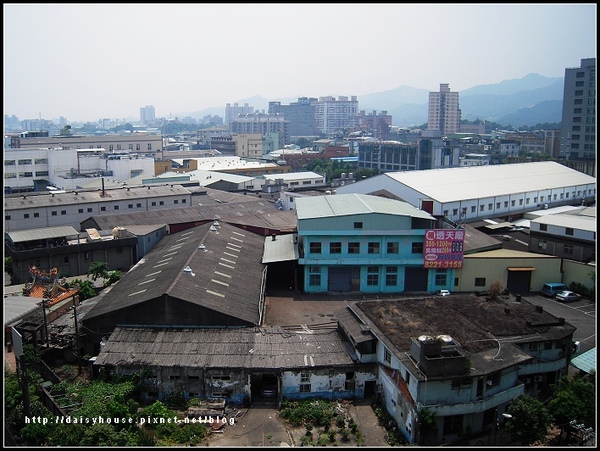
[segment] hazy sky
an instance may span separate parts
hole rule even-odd
[[[32,4],[4,3],[4,113],[23,119],[67,117],[68,121],[95,121],[101,118],[139,118],[139,107],[154,105],[157,117],[175,117],[212,107],[219,107],[258,95],[273,100],[306,96],[359,96],[372,93],[408,86],[438,92],[440,83],[449,83],[452,91],[459,91],[483,84],[493,84],[535,73],[550,77],[563,77],[565,68],[580,66],[580,59],[596,57],[596,4],[293,4]]]

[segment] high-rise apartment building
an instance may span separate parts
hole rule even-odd
[[[331,96],[320,97],[315,104],[315,125],[318,132],[327,135],[349,128],[352,129],[358,127],[358,103],[357,96],[352,96],[349,100],[347,96],[339,96],[337,100]]]
[[[290,136],[293,138],[314,136],[317,134],[315,130],[315,103],[319,100],[316,98],[300,97],[297,102],[290,103],[289,105],[282,105],[280,101],[275,101],[269,102],[268,114],[273,114],[278,113],[283,114],[284,118],[290,122]]]
[[[254,113],[239,116],[229,124],[229,129],[232,134],[258,134],[265,135],[271,133],[277,133],[279,136],[278,148],[283,148],[285,145],[290,143],[290,137],[289,128],[290,122],[286,120],[282,114]]]
[[[577,68],[565,68],[562,120],[560,157],[569,160],[586,160],[590,161],[596,159],[595,133],[596,120],[595,115],[596,98],[595,93],[595,58],[581,59],[581,66]]]
[[[155,120],[155,110],[154,106],[150,105],[149,106],[141,107],[140,110],[140,120],[142,124],[150,124],[154,122]]]
[[[428,130],[437,130],[441,132],[443,136],[453,133],[458,133],[460,130],[460,124],[461,112],[459,106],[459,92],[450,92],[449,84],[440,84],[440,92],[429,92]]]
[[[249,104],[245,102],[244,106],[240,106],[236,103],[233,104],[233,107],[230,103],[226,103],[225,112],[224,125],[228,125],[235,121],[239,115],[254,114],[254,107],[249,106]]]

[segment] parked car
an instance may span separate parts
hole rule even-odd
[[[557,294],[556,295],[556,299],[560,301],[565,302],[577,301],[582,299],[582,297],[580,294],[570,291],[562,291]]]
[[[267,374],[269,375],[264,375],[261,388],[261,396],[265,398],[272,398],[276,397],[277,393],[277,377],[274,375]]]
[[[437,292],[434,293],[441,296],[449,296],[451,294],[450,291],[443,289],[435,291]]]
[[[541,292],[543,296],[550,297],[555,297],[556,294],[562,291],[566,291],[567,290],[567,286],[563,283],[553,282],[549,282],[551,283],[545,283],[542,288]]]

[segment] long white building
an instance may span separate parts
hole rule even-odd
[[[519,216],[526,212],[540,209],[565,205],[590,204],[596,201],[596,178],[575,170],[556,162],[533,162],[527,163],[462,167],[417,171],[389,172],[338,188],[336,193],[356,193],[381,195],[405,201],[416,207],[424,210],[437,217],[445,217],[455,222],[472,222],[488,218],[504,217],[508,220]]]

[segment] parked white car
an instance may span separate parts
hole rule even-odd
[[[449,296],[451,294],[450,291],[443,289],[436,291],[436,294],[442,296]]]
[[[577,301],[582,299],[582,297],[580,294],[570,291],[562,291],[557,294],[556,295],[556,299],[563,302],[568,302]]]

